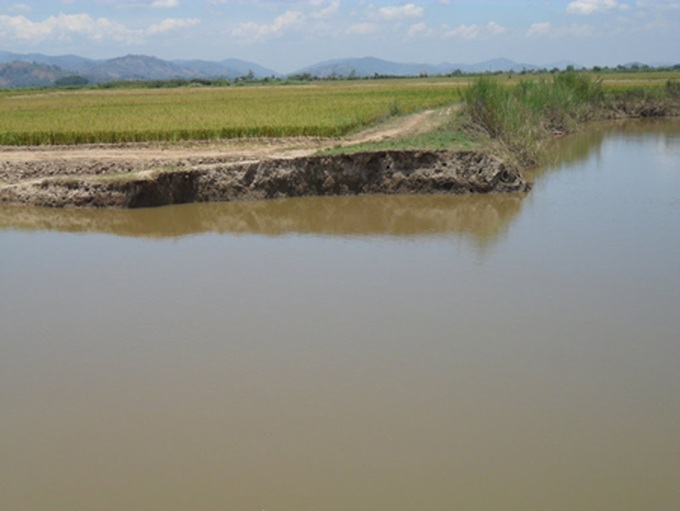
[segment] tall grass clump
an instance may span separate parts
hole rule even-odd
[[[522,81],[516,86],[506,85],[493,78],[481,77],[462,93],[469,124],[503,144],[520,165],[531,166],[540,163],[545,142],[553,132],[566,133],[574,131],[578,123],[591,118],[595,110],[605,97],[601,82],[588,76],[574,73],[558,74],[550,80]]]
[[[680,99],[680,81],[668,79],[665,86],[665,91],[668,97],[675,99]]]

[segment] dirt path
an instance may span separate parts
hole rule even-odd
[[[303,137],[295,138],[277,138],[245,139],[167,143],[98,144],[91,145],[19,147],[0,146],[0,184],[9,184],[36,178],[63,175],[92,175],[139,171],[162,166],[172,166],[181,167],[215,163],[302,157],[311,155],[320,150],[340,146],[344,147],[402,137],[428,131],[445,120],[452,108],[425,111],[389,119],[385,122],[349,136],[335,139]]]
[[[440,109],[429,110],[406,116],[393,118],[379,125],[372,127],[344,140],[341,145],[347,146],[398,138],[424,133],[432,130],[446,121],[451,114],[455,111],[454,106]]]

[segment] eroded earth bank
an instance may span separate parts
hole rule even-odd
[[[97,158],[95,149],[90,157],[73,157],[73,153],[54,151],[53,157],[32,158],[27,150],[24,159],[14,153],[0,164],[0,203],[60,207],[147,207],[182,203],[277,198],[320,195],[520,192],[529,190],[530,186],[518,170],[491,155],[475,152],[425,151],[382,151],[320,156],[266,157],[253,160],[198,149],[179,159],[165,157],[136,159],[121,149],[120,154]]]

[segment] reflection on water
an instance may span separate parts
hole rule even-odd
[[[560,141],[566,160],[538,175],[535,190],[526,196],[328,198],[254,203],[195,205],[135,211],[63,211],[14,208],[0,209],[0,475],[0,509],[42,511],[194,510],[301,510],[674,511],[680,508],[680,371],[680,316],[680,131],[677,121],[645,127],[627,124]]]
[[[353,236],[408,236],[454,232],[471,234],[481,242],[497,237],[519,211],[524,194],[500,194],[487,196],[472,195],[460,196],[369,196],[314,198],[208,204],[192,204],[172,207],[135,210],[86,210],[13,207],[0,208],[0,226],[7,228],[55,230],[70,232],[96,232],[128,236],[161,237],[176,237],[208,232],[246,234],[279,235],[289,233]]]
[[[653,136],[663,145],[667,148],[675,147],[677,138],[680,134],[680,123],[663,119],[642,120],[628,120],[593,123],[588,130],[571,135],[566,139],[556,139],[552,148],[549,165],[534,172],[536,176],[543,174],[546,170],[555,171],[555,167],[572,166],[590,159],[601,161],[603,141],[615,131],[617,137],[627,143],[633,143],[637,140]]]

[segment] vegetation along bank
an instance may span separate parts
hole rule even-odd
[[[496,79],[482,77],[462,93],[465,106],[464,129],[478,133],[481,140],[486,139],[495,142],[497,151],[524,169],[544,163],[548,149],[548,142],[556,136],[561,136],[577,131],[582,124],[596,120],[674,116],[680,115],[680,81],[668,79],[662,87],[606,87],[601,80],[586,74],[571,72],[558,74],[549,79],[523,80],[513,87]]]

